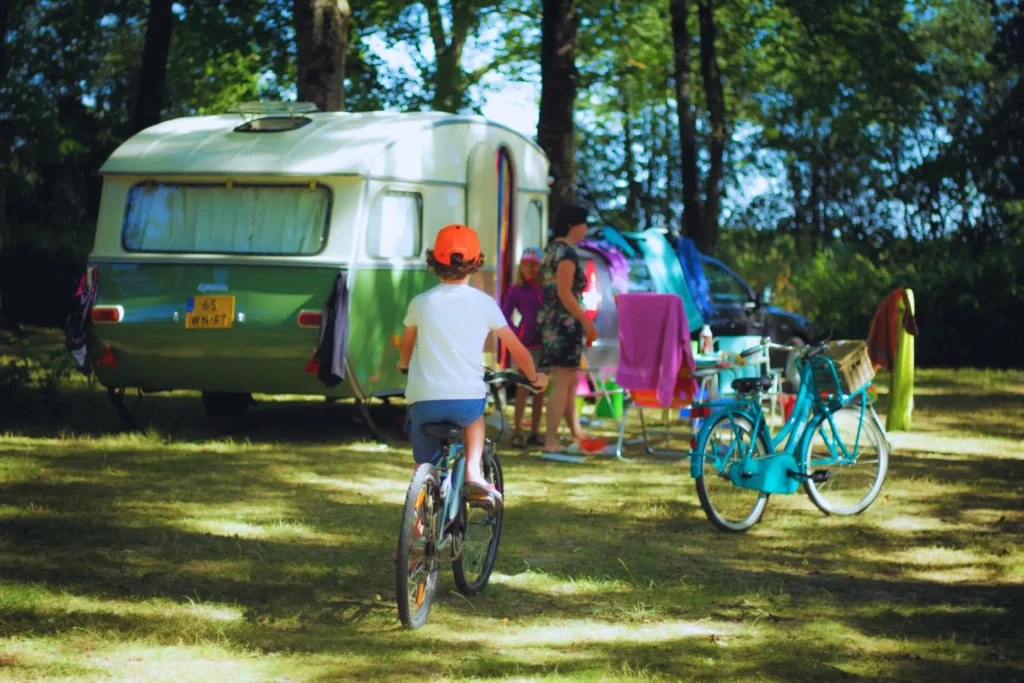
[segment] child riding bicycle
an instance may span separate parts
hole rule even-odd
[[[414,458],[417,464],[433,462],[439,457],[441,444],[438,438],[424,435],[420,428],[424,423],[451,422],[463,428],[463,440],[466,456],[466,484],[488,498],[495,507],[503,506],[502,494],[484,478],[481,466],[485,437],[484,413],[487,391],[481,364],[486,337],[493,330],[534,387],[542,389],[547,385],[547,375],[537,372],[532,356],[508,325],[504,315],[493,298],[468,284],[471,275],[480,270],[484,262],[477,234],[466,225],[448,225],[438,233],[433,249],[427,249],[427,266],[442,280],[441,284],[417,296],[410,302],[404,321],[405,328],[400,345],[399,370],[408,374],[405,396],[411,405],[410,416]]]

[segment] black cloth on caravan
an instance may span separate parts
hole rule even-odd
[[[65,322],[65,342],[77,369],[88,376],[92,370],[88,354],[89,333],[91,328],[91,312],[98,293],[98,276],[96,268],[92,268],[90,273],[82,276],[75,294],[76,302]],[[91,274],[91,285],[89,283]]]
[[[319,366],[318,377],[328,387],[334,387],[345,378],[344,364],[347,350],[348,314],[349,297],[348,292],[348,271],[341,271],[336,278],[333,290],[328,299],[322,314],[316,357]]]

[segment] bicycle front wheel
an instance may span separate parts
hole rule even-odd
[[[753,445],[752,458],[765,457],[769,450],[763,438],[754,434],[752,421],[742,415],[730,413],[710,417],[713,421],[708,427],[708,435],[703,445],[701,456],[703,462],[701,475],[696,480],[697,493],[706,516],[719,529],[729,532],[745,532],[759,522],[763,515],[769,498],[769,493],[735,486],[728,477],[731,464],[740,462]]]
[[[463,537],[461,551],[453,563],[454,580],[458,589],[467,596],[473,596],[483,591],[486,587],[495,564],[503,525],[504,509],[492,510],[470,505],[463,499],[461,517]],[[483,464],[484,477],[504,495],[503,476],[500,462],[496,453],[491,456],[489,464],[486,458]]]
[[[879,495],[887,470],[888,458],[888,444],[880,428],[872,417],[858,405],[847,407],[832,413],[832,423],[825,416],[813,425],[814,432],[802,456],[805,470],[810,475],[805,481],[805,489],[812,502],[825,514],[856,515],[868,508]]]
[[[400,530],[397,558],[396,581],[396,594],[399,617],[403,625],[413,629],[418,628],[427,622],[435,591],[439,566],[436,546],[441,516],[441,503],[439,486],[435,466],[422,463],[415,471],[407,493]]]

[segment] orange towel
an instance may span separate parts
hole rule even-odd
[[[881,367],[891,372],[894,366],[898,344],[898,336],[900,324],[911,336],[917,336],[918,328],[906,292],[902,287],[891,292],[881,303],[872,321],[867,338],[869,355],[876,368]],[[901,298],[904,302],[904,311],[903,321],[899,320],[898,304]]]

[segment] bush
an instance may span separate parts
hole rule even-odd
[[[821,248],[809,258],[800,258],[792,236],[764,231],[737,230],[723,232],[718,253],[753,286],[775,286],[777,305],[801,313],[812,320],[820,337],[865,338],[878,305],[895,287],[908,287],[913,289],[920,335],[916,342],[916,359],[919,365],[934,367],[964,366],[1009,368],[1024,366],[1014,335],[1024,317],[1024,245],[1012,242],[980,253],[968,245],[944,238],[920,243],[893,242],[884,249],[838,244]]]

